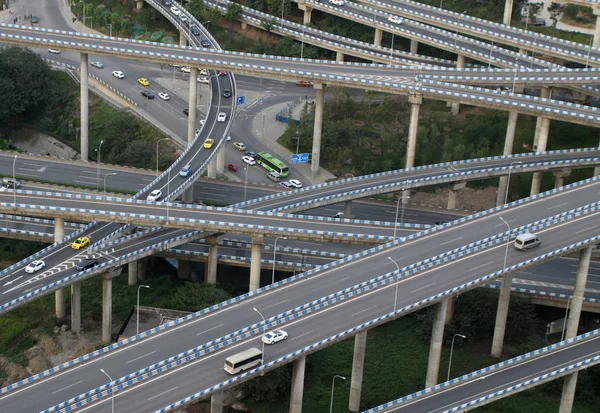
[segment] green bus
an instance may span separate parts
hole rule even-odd
[[[266,152],[259,152],[255,157],[255,161],[264,168],[269,171],[275,171],[281,175],[281,177],[287,177],[289,172],[288,166],[278,159],[274,157],[270,154]]]

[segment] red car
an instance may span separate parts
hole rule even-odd
[[[218,76],[226,76],[227,74],[227,72],[223,71],[218,71]]]
[[[228,165],[229,170],[234,171],[232,172],[237,172],[237,165],[232,163]]]

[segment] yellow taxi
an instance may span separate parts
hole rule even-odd
[[[72,248],[76,250],[88,246],[90,243],[90,238],[86,236],[82,237],[80,237],[72,243]]]
[[[207,149],[213,148],[212,147],[214,143],[214,139],[210,138],[207,138],[202,146]]]
[[[138,78],[137,82],[144,86],[149,86],[150,84],[150,82],[145,78]]]

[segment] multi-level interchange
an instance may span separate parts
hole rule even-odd
[[[565,375],[560,411],[570,413],[579,370],[598,363],[600,330],[577,336],[581,307],[597,304],[599,298],[584,292],[592,249],[599,241],[600,151],[596,148],[545,152],[551,119],[600,127],[600,109],[551,99],[553,84],[571,88],[574,97],[599,96],[600,24],[596,25],[593,45],[587,46],[510,27],[511,0],[507,0],[503,25],[409,1],[360,0],[355,3],[297,0],[306,25],[315,9],[376,28],[373,45],[348,39],[242,7],[241,24],[261,27],[261,18],[273,19],[272,32],[337,52],[337,62],[296,59],[223,51],[195,17],[170,1],[136,0],[137,7],[156,7],[181,30],[180,46],[6,24],[0,25],[0,43],[80,53],[81,92],[81,159],[88,161],[88,54],[190,66],[187,147],[178,160],[130,199],[15,189],[0,193],[0,206],[9,236],[40,240],[54,239],[54,244],[1,272],[3,282],[0,311],[4,313],[54,291],[57,317],[65,316],[65,289],[71,287],[72,331],[81,331],[80,282],[92,276],[103,277],[103,341],[111,343],[111,279],[128,263],[129,284],[135,284],[145,256],[156,254],[180,258],[180,271],[189,271],[189,261],[199,257],[207,261],[207,282],[216,283],[217,261],[250,263],[249,293],[122,341],[0,389],[0,412],[107,411],[110,402],[117,411],[163,413],[210,396],[212,413],[222,413],[223,389],[285,364],[294,363],[289,412],[301,413],[306,355],[346,338],[355,337],[349,409],[359,411],[367,329],[429,305],[436,306],[425,390],[372,409],[368,412],[424,412],[463,411]],[[318,177],[324,98],[327,84],[407,95],[410,105],[408,146],[405,169],[257,197],[254,193],[226,209],[171,202],[179,197],[191,201],[197,176],[207,171],[210,178],[224,174],[224,145],[236,112],[236,83],[234,74],[312,82],[316,90],[311,174]],[[501,357],[510,294],[515,271],[553,260],[560,269],[561,256],[580,251],[573,294],[548,293],[571,301],[565,341],[439,385],[438,375],[444,327],[459,293],[479,286],[496,285],[500,291],[491,355]],[[461,103],[509,111],[504,156],[415,167],[414,162],[420,106],[425,98],[449,101],[457,114]],[[346,217],[350,216],[353,201],[376,194],[402,193],[403,204],[411,188],[447,183],[451,188],[447,206],[454,209],[457,193],[468,180],[500,176],[497,208],[435,226],[398,224],[394,218],[369,221],[294,215],[301,211],[344,202]],[[511,155],[518,113],[538,116],[532,154]],[[506,204],[510,173],[534,172],[530,198]],[[207,68],[210,94],[204,126],[197,132],[198,67]],[[264,331],[283,326],[291,338],[257,353],[240,353],[260,346]],[[260,268],[277,264],[278,268],[303,272],[276,283],[260,283]],[[265,237],[315,241],[323,246],[314,251],[263,244]],[[383,31],[411,39],[410,54],[380,46]],[[417,55],[419,42],[457,54],[456,62]],[[541,245],[524,253],[512,247],[518,235],[529,232],[542,239]],[[572,169],[595,166],[594,177],[564,187],[563,179]],[[568,69],[535,57],[537,53],[584,64],[587,69]],[[124,189],[137,189],[147,176],[119,171]],[[551,171],[556,176],[556,189],[540,194],[541,173]],[[44,260],[45,267],[24,278],[24,269],[35,260]],[[73,250],[70,243],[81,236],[92,240],[87,249]],[[230,0],[205,0],[206,6],[226,10]],[[360,57],[376,64],[343,63],[345,54]],[[541,98],[521,94],[524,86],[541,88]],[[202,41],[191,33],[181,14],[202,31]],[[160,189],[165,200],[145,201],[147,196]],[[343,249],[326,253],[332,241],[346,243]],[[99,263],[81,271],[76,267],[89,258]],[[262,251],[282,253],[275,262],[262,256]],[[31,230],[10,229],[9,223],[29,225]],[[510,86],[509,92],[477,87]],[[179,169],[190,164],[191,173],[181,177]],[[223,254],[229,245],[237,248],[233,255]],[[578,4],[596,7],[596,2],[578,0]],[[0,166],[14,161],[0,155]],[[478,64],[464,67],[467,56]],[[138,225],[150,228],[137,232],[131,230]]]

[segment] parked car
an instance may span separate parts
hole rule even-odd
[[[31,22],[32,24],[36,24],[39,23],[39,19],[38,17],[34,15],[34,16],[31,17]]]
[[[25,273],[33,273],[38,271],[45,267],[45,262],[42,260],[36,260],[32,262],[25,268]]]
[[[151,91],[147,91],[145,90],[141,92],[142,95],[148,99],[154,99],[155,96],[154,95]]]
[[[158,189],[155,189],[148,195],[146,200],[149,201],[157,201],[161,199],[162,195],[162,191]]]
[[[295,188],[302,188],[302,184],[299,180],[293,179],[292,179],[288,181],[291,186]]]
[[[94,267],[98,265],[98,260],[96,259],[89,259],[81,262],[76,266],[77,271],[83,271]]]
[[[206,77],[198,77],[197,79],[198,83],[204,84],[208,84],[210,83],[208,78]]]
[[[234,142],[233,145],[233,147],[241,151],[245,151],[246,149],[246,145],[244,143],[238,142]]]
[[[255,165],[256,163],[256,162],[253,157],[247,156],[242,156],[242,161],[249,165]]]
[[[188,164],[183,167],[180,172],[180,177],[187,177],[191,174],[193,170],[191,165]]]
[[[104,65],[102,62],[98,61],[93,61],[89,63],[91,64],[90,65],[97,68],[101,69],[105,66]]]
[[[264,334],[262,338],[262,342],[269,345],[274,344],[280,341],[284,340],[288,338],[288,333],[283,330],[274,330],[268,332]]]
[[[181,67],[180,71],[184,73],[189,73],[191,72],[191,68],[186,66],[182,67]]]
[[[237,172],[237,165],[232,163],[228,165],[228,169],[234,172]]]
[[[84,236],[77,238],[72,244],[72,249],[78,250],[87,246],[90,244],[90,238],[86,236]]]
[[[189,110],[188,108],[184,108],[183,111],[184,115],[189,116]]]
[[[299,80],[301,81],[297,81],[296,84],[298,86],[304,87],[308,87],[312,86],[312,83],[309,81]]]

